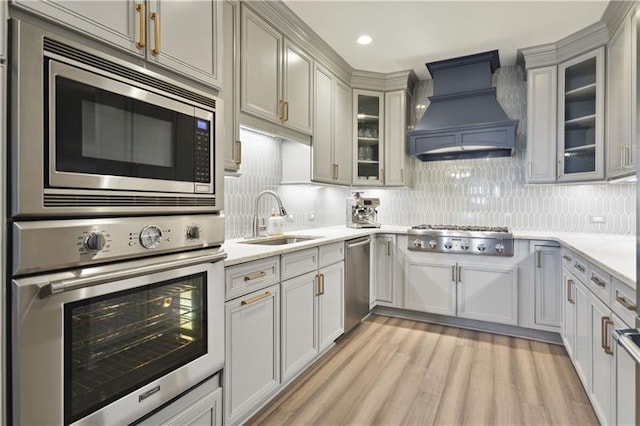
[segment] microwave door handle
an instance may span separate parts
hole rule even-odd
[[[39,291],[39,297],[44,298],[61,293],[70,291],[82,288],[94,286],[110,282],[127,279],[189,266],[206,263],[212,263],[226,259],[227,253],[216,251],[215,253],[164,262],[160,264],[154,262],[153,264],[135,267],[99,274],[92,276],[50,282],[41,287]]]

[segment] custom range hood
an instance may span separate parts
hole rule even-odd
[[[485,52],[426,64],[433,80],[434,95],[429,98],[430,104],[416,128],[409,132],[409,150],[411,155],[423,161],[430,161],[508,156],[512,155],[515,144],[515,131],[519,120],[510,120],[496,99],[496,90],[492,85],[492,75],[496,69],[500,67],[498,50]]]

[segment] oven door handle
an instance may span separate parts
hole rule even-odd
[[[39,293],[39,298],[44,298],[65,292],[115,281],[122,280],[165,271],[206,263],[214,263],[225,259],[227,255],[225,252],[218,252],[209,254],[181,259],[166,261],[159,264],[157,263],[118,270],[113,272],[108,272],[91,276],[49,282],[40,288]]]

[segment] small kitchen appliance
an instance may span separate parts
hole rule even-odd
[[[408,249],[414,251],[469,254],[503,256],[513,256],[514,251],[513,234],[505,227],[473,226],[443,225],[431,225],[423,224],[414,226],[408,230]]]
[[[347,226],[353,228],[380,228],[381,224],[377,222],[377,209],[380,205],[380,200],[377,198],[362,197],[360,192],[355,192],[353,198],[347,198]]]

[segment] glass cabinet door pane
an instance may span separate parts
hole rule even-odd
[[[357,178],[360,180],[380,180],[380,166],[379,162],[381,157],[380,152],[381,147],[380,140],[381,136],[380,121],[380,97],[372,95],[363,95],[359,94],[357,98]]]
[[[206,272],[185,277],[75,302],[64,306],[64,360],[65,424],[70,424],[138,388],[207,353],[206,314]]]
[[[564,96],[564,125],[563,170],[565,175],[576,173],[587,173],[596,171],[596,108],[597,104],[596,87],[596,57],[593,57],[565,69],[564,80],[565,91]]]

